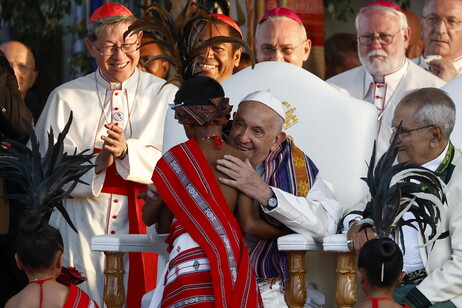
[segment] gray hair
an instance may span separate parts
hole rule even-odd
[[[365,14],[366,11],[371,10],[376,10],[387,16],[395,16],[399,17],[401,26],[400,29],[401,30],[408,28],[408,24],[407,19],[405,14],[390,7],[383,6],[379,5],[372,5],[365,7],[361,8],[355,19],[355,23],[356,31],[359,32],[359,21],[360,17]]]
[[[283,16],[275,15],[269,17],[262,22],[257,25],[255,35],[255,39],[257,40],[258,35],[260,26],[264,23],[268,21],[281,20],[285,20],[289,19],[290,20],[294,20],[286,16]],[[307,40],[307,33],[305,28],[304,25],[297,22],[299,25],[303,40]]]
[[[136,22],[136,17],[129,15],[114,15],[116,16],[111,16],[99,19],[94,21],[88,25],[88,31],[87,38],[94,42],[94,41],[98,40],[99,36],[100,36],[101,32],[105,31],[110,28],[112,28],[120,24],[126,23],[131,25],[135,20]]]
[[[454,128],[456,115],[456,108],[453,101],[446,92],[440,89],[428,87],[430,88],[421,88],[410,92],[401,100],[399,104],[417,104],[417,109],[414,115],[414,119],[419,128],[432,125],[436,125],[442,127],[444,132],[444,137],[448,140]]]

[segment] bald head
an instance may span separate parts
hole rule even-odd
[[[16,77],[18,81],[19,89],[23,98],[25,97],[27,92],[33,85],[38,75],[38,73],[35,68],[35,60],[31,50],[27,46],[20,42],[16,41],[11,41],[4,43],[0,44],[0,49],[5,55],[13,69],[15,73]]]

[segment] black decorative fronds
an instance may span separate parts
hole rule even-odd
[[[142,45],[153,44],[158,44],[165,54],[152,57],[146,61],[145,65],[156,60],[161,60],[169,62],[173,68],[176,74],[169,82],[177,81],[182,82],[189,79],[193,76],[197,57],[203,49],[216,44],[227,43],[237,44],[249,51],[251,50],[246,41],[234,37],[224,36],[217,36],[204,41],[199,41],[199,36],[205,27],[214,27],[214,19],[210,17],[208,11],[198,3],[190,1],[185,7],[176,19],[158,3],[153,3],[146,9],[145,14],[130,26],[124,37],[143,31],[143,36],[153,38]],[[248,52],[250,53],[253,66],[255,62],[252,52]]]
[[[71,156],[64,152],[64,140],[71,125],[73,116],[71,111],[69,119],[63,131],[59,134],[55,144],[53,131],[51,127],[48,136],[48,146],[45,154],[42,158],[39,149],[39,143],[33,129],[29,124],[30,148],[15,140],[5,140],[1,147],[0,156],[0,178],[15,182],[24,189],[24,193],[13,193],[5,195],[4,198],[19,200],[30,212],[37,212],[44,216],[56,207],[61,213],[73,230],[77,231],[62,203],[63,199],[68,197],[78,183],[87,184],[80,180],[80,177],[94,167],[90,160],[96,155],[85,150],[77,154],[77,148]]]
[[[437,225],[445,225],[444,206],[446,202],[443,182],[431,171],[418,165],[409,163],[400,163],[393,165],[395,161],[398,151],[396,147],[402,124],[400,124],[387,151],[380,159],[375,167],[375,159],[376,143],[369,164],[367,177],[362,179],[367,183],[372,198],[368,203],[364,212],[364,217],[373,219],[375,231],[379,237],[386,237],[392,234],[403,243],[402,226],[408,226],[415,228],[414,222],[418,225],[423,238],[427,227],[431,230],[426,246],[437,239],[441,232]],[[407,212],[413,213],[412,218],[404,220],[403,215]],[[367,227],[365,224],[362,228]]]

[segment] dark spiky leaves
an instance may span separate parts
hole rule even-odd
[[[206,9],[197,3],[193,2],[189,2],[185,7],[176,20],[160,4],[152,3],[146,10],[145,14],[130,26],[124,37],[143,31],[143,35],[153,39],[143,44],[158,44],[165,54],[150,58],[148,61],[154,61],[158,59],[169,62],[177,74],[167,82],[177,81],[182,82],[191,78],[194,74],[194,70],[197,58],[201,51],[214,45],[224,43],[229,43],[236,44],[243,47],[248,51],[252,50],[244,40],[235,37],[225,36],[214,37],[204,41],[199,40],[200,33],[207,27],[216,27],[215,20],[210,16]],[[253,52],[248,52],[251,56],[252,64],[254,64]]]
[[[400,163],[393,165],[397,155],[397,150],[396,146],[401,129],[401,122],[387,152],[380,159],[375,167],[375,143],[369,166],[367,178],[361,178],[367,183],[371,195],[371,199],[364,212],[364,217],[371,218],[374,222],[375,231],[379,237],[385,237],[391,234],[399,238],[403,243],[402,226],[409,226],[413,228],[417,225],[423,237],[426,230],[430,228],[428,244],[436,240],[440,233],[438,225],[444,225],[445,218],[443,207],[446,201],[443,182],[431,171],[418,165],[407,163]],[[411,217],[403,217],[406,212],[412,213]]]
[[[30,211],[37,212],[43,215],[51,212],[54,208],[58,209],[74,231],[77,231],[62,203],[63,199],[68,197],[78,183],[87,184],[80,181],[80,177],[94,167],[91,161],[95,154],[90,153],[86,150],[79,153],[75,150],[72,155],[68,155],[64,150],[64,140],[68,132],[72,122],[72,111],[63,132],[59,133],[55,144],[54,141],[54,135],[51,127],[48,136],[48,146],[45,155],[42,157],[39,151],[39,143],[32,127],[29,126],[30,148],[17,141],[11,140],[6,140],[6,145],[4,144],[0,152],[0,178],[6,179],[15,182],[24,189],[24,193],[8,194],[5,198],[19,200]]]

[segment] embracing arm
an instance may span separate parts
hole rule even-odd
[[[245,195],[241,193],[239,195],[237,207],[238,209],[238,213],[239,223],[243,233],[265,239],[277,239],[278,237],[289,233],[289,230],[281,230],[270,224],[266,222],[260,218],[258,212],[258,208],[254,204],[252,199]]]
[[[253,168],[248,160],[244,162],[230,155],[225,155],[224,159],[217,160],[217,169],[231,178],[218,178],[221,183],[234,187],[259,203],[263,206],[267,206],[267,201],[274,193],[278,201],[278,205],[273,211],[268,211],[264,208],[265,213],[276,219],[297,233],[306,234],[312,236],[322,236],[335,233],[338,221],[342,212],[342,206],[336,201],[332,192],[318,175],[308,195],[304,197],[298,197],[291,194],[270,186],[262,180],[258,174]]]

